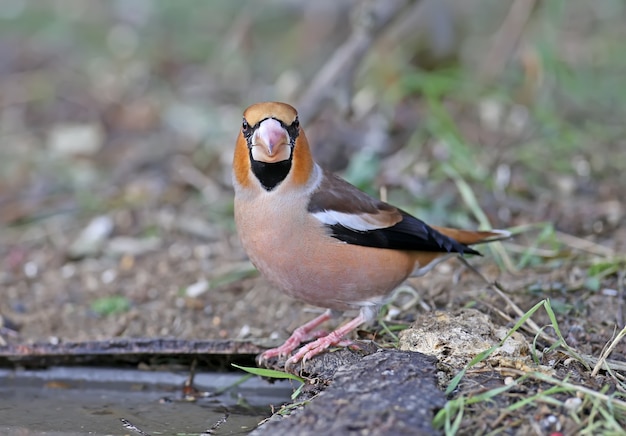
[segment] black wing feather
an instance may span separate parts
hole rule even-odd
[[[329,225],[332,237],[351,244],[379,248],[402,250],[472,254],[480,255],[479,252],[437,231],[422,221],[401,210],[403,220],[392,226],[369,231],[359,231],[348,228],[340,224]]]

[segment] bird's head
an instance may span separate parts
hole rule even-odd
[[[299,124],[297,111],[291,106],[285,103],[275,102],[264,102],[252,105],[244,111],[242,126],[237,141],[233,164],[235,180],[242,186],[249,186],[256,179],[265,190],[271,191],[288,177],[292,177],[294,184],[305,184],[313,168],[313,163],[307,140]]]

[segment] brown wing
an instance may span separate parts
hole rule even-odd
[[[332,173],[326,172],[324,179],[319,188],[313,193],[307,210],[329,228],[331,236],[344,242],[357,245],[389,249],[437,252],[456,252],[470,254],[480,254],[474,250],[450,237],[446,236],[412,215],[368,195]]]

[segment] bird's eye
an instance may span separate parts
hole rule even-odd
[[[299,121],[298,117],[296,117],[292,124],[296,129],[299,128]]]
[[[249,125],[246,119],[244,117],[242,125],[242,129],[244,132],[249,129]]]

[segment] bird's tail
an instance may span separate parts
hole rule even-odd
[[[474,231],[462,230],[443,227],[431,226],[444,235],[449,237],[465,245],[469,245],[492,242],[510,238],[512,233],[504,230]]]

